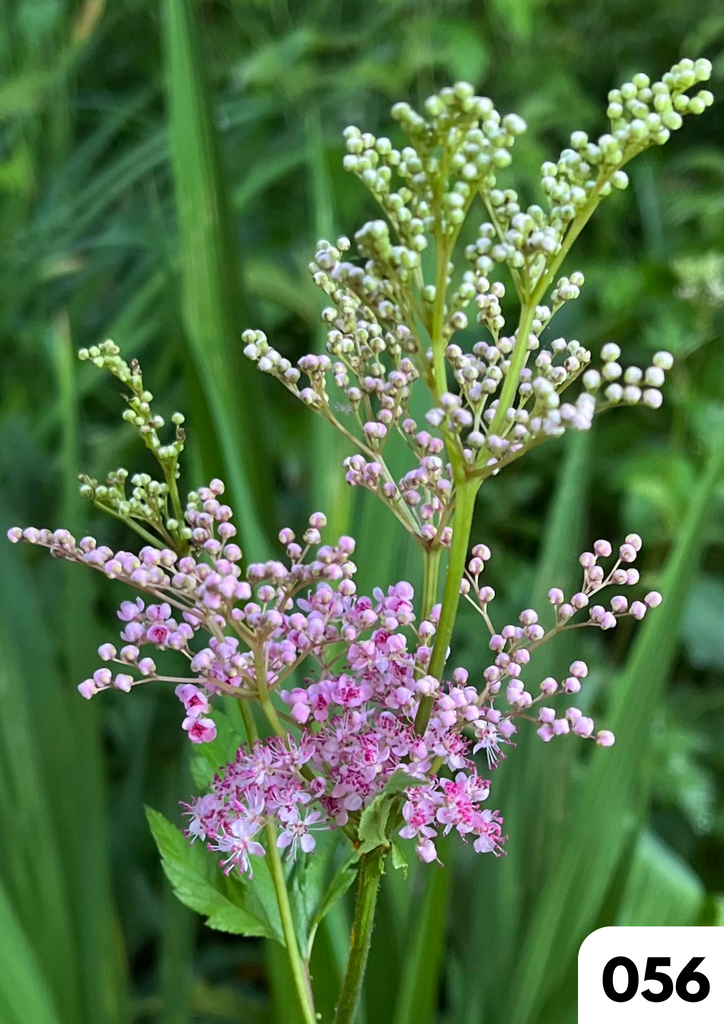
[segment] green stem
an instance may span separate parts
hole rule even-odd
[[[505,426],[507,413],[513,403],[520,380],[520,374],[523,368],[528,352],[528,339],[531,332],[536,306],[536,300],[532,299],[523,303],[515,343],[496,411],[488,432],[489,436],[499,434]],[[487,457],[488,452],[484,449]]]
[[[477,481],[469,480],[461,472],[456,481],[456,500],[452,542],[441,613],[429,669],[429,674],[436,678],[440,678],[444,667],[457,613],[460,596],[460,585],[465,569],[476,496],[479,485]],[[433,703],[433,697],[425,697],[421,700],[415,722],[415,729],[418,734],[423,734],[429,721]]]
[[[288,958],[303,1017],[305,1024],[317,1024],[308,972],[299,952],[291,909],[281,857],[277,844],[277,831],[274,823],[270,822],[265,827],[267,842],[267,854],[269,861],[269,868],[277,899]]]
[[[267,666],[263,652],[257,648],[253,651],[257,685],[257,692],[261,706],[273,730],[278,736],[283,737],[287,736],[287,731],[279,718],[271,700],[267,680]]]
[[[377,850],[360,857],[360,864],[355,915],[351,933],[351,945],[348,965],[334,1019],[334,1024],[353,1024],[359,1003],[370,945],[380,878],[382,874],[384,856],[381,851]]]
[[[130,517],[125,517],[118,513],[110,507],[98,502],[94,501],[95,507],[123,523],[135,532],[148,543],[161,550],[165,547],[163,541],[153,535],[143,527]]]
[[[601,190],[611,177],[609,173],[600,178],[588,200],[571,225],[558,253],[550,266],[540,279],[530,295],[523,300],[515,344],[495,415],[489,429],[489,434],[499,434],[505,425],[507,412],[512,405],[519,383],[520,373],[524,366],[528,351],[528,340],[531,330],[536,308],[547,291],[567,254],[595,211],[601,199]]]
[[[280,852],[277,846],[277,829],[270,821],[265,827],[267,843],[267,854],[269,870],[276,896],[287,954],[302,1013],[304,1024],[317,1024],[308,972],[300,955]],[[244,702],[239,702],[242,716],[248,739],[251,745],[259,739],[251,707]]]
[[[435,297],[432,314],[431,333],[431,343],[433,359],[433,379],[435,396],[439,399],[443,392],[447,390],[446,383],[445,350],[443,335],[447,291],[448,249],[442,239],[438,237],[436,249],[437,260],[435,290]]]
[[[424,576],[422,602],[421,619],[427,619],[433,606],[436,602],[442,549],[439,545],[425,551],[424,558]]]
[[[169,490],[169,495],[171,502],[171,509],[174,517],[183,525],[184,519],[184,513],[180,498],[176,473],[178,459],[176,458],[169,466],[165,461],[161,463],[162,467]]]

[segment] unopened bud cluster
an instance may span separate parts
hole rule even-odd
[[[177,411],[170,418],[175,429],[173,438],[168,444],[162,441],[159,432],[165,425],[164,419],[152,410],[153,395],[144,385],[141,368],[137,360],[127,363],[121,356],[117,345],[110,340],[79,352],[79,358],[111,373],[128,388],[127,407],[122,416],[123,420],[135,427],[146,446],[156,458],[165,477],[161,482],[144,472],[131,476],[131,491],[127,490],[128,470],[121,468],[110,474],[104,484],[86,475],[81,476],[80,493],[97,507],[125,521],[139,532],[138,525],[180,550],[186,547],[190,534],[182,520],[182,511],[178,495],[179,459],[185,445],[184,415]]]
[[[321,314],[327,329],[326,352],[304,355],[295,365],[269,343],[262,331],[244,333],[245,354],[337,429],[359,450],[344,462],[348,483],[375,491],[423,543],[444,543],[443,527],[455,501],[453,482],[467,476],[481,481],[549,437],[589,428],[597,411],[619,405],[661,406],[664,375],[673,362],[668,352],[657,353],[650,368],[621,367],[619,346],[606,344],[597,367],[584,342],[547,336],[550,323],[564,303],[577,299],[585,279],[580,271],[559,274],[561,262],[602,198],[628,184],[623,166],[645,148],[665,142],[686,113],[701,113],[712,100],[709,92],[686,93],[711,75],[710,63],[682,61],[657,83],[640,73],[609,95],[611,131],[594,141],[578,130],[558,160],[542,165],[543,205],[521,206],[517,192],[497,180],[511,162],[512,144],[526,126],[516,115],[501,116],[490,101],[462,82],[428,99],[421,114],[401,103],[391,111],[409,144],[401,146],[353,127],[347,128],[345,167],[359,176],[379,203],[383,217],[368,222],[355,234],[356,258],[349,239],[320,240],[309,272],[330,303]],[[392,432],[406,439],[413,466],[402,479],[393,479],[385,460],[385,447]],[[477,240],[463,250],[472,268],[456,272],[457,240],[463,221],[482,211]],[[509,266],[521,311],[517,325],[506,326],[506,286],[492,277],[498,263]],[[410,413],[412,388],[424,386],[430,393],[423,424]]]

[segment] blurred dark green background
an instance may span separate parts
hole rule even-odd
[[[139,356],[161,412],[186,411],[190,435],[187,486],[218,473],[228,480],[247,547],[259,556],[278,528],[324,507],[335,529],[355,531],[362,584],[383,585],[418,570],[396,524],[372,498],[347,493],[339,468],[346,451],[273,384],[242,363],[238,337],[245,326],[261,327],[290,359],[319,346],[321,300],[305,272],[316,238],[356,230],[374,207],[359,183],[341,171],[341,131],[348,123],[389,134],[389,106],[463,77],[529,122],[510,175],[532,201],[541,160],[556,155],[573,129],[602,132],[607,91],[640,69],[657,77],[681,56],[710,56],[719,97],[724,76],[724,15],[716,0],[570,0],[255,2],[0,0],[0,507],[4,528],[15,522],[97,532],[114,545],[132,542],[114,522],[100,522],[75,494],[78,470],[100,477],[120,465],[141,469],[145,459],[122,423],[117,384],[75,361],[74,350],[112,336],[126,357]],[[601,418],[592,436],[552,443],[482,488],[474,536],[495,551],[490,571],[502,620],[574,573],[576,554],[598,536],[644,535],[644,582],[666,588],[666,603],[635,640],[631,630],[586,639],[574,649],[594,664],[587,700],[603,724],[615,723],[620,744],[590,761],[582,744],[550,749],[527,736],[493,779],[511,840],[505,861],[477,860],[461,847],[444,851],[445,866],[386,878],[361,1024],[565,1024],[575,1019],[575,952],[584,934],[603,923],[724,923],[724,627],[723,459],[724,131],[721,100],[703,118],[689,118],[669,144],[632,164],[630,189],[605,203],[565,270],[583,269],[587,287],[556,321],[555,331],[595,349],[614,339],[639,366],[661,347],[678,356],[661,413],[631,409]],[[0,544],[0,1020],[5,1024],[92,1024],[295,1021],[281,950],[208,931],[167,894],[143,815],[144,802],[178,818],[177,801],[192,789],[176,700],[161,690],[80,700],[74,686],[94,668],[97,643],[114,637],[118,588],[26,551]],[[345,955],[347,911],[340,907],[323,928],[313,966],[320,1008],[327,1015]],[[462,615],[456,660],[474,671],[485,649],[476,620]],[[541,677],[571,658],[563,643],[542,658]]]

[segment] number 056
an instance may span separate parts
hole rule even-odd
[[[671,961],[669,957],[647,957],[643,981],[653,983],[653,987],[641,988],[640,993],[643,998],[652,1003],[666,1002],[674,993],[683,1001],[690,1003],[698,1003],[705,999],[711,990],[708,978],[697,969],[702,963],[705,957],[692,957],[674,980],[664,969],[670,967]],[[634,998],[639,990],[640,982],[639,971],[634,961],[625,956],[618,956],[609,960],[603,969],[602,982],[604,992],[608,999],[618,1003],[625,1003]],[[625,975],[625,986],[623,982],[622,971]]]

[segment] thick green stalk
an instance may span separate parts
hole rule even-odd
[[[435,547],[424,552],[424,575],[421,616],[422,620],[427,619],[433,606],[436,602],[439,577],[440,563],[442,552],[442,547]]]
[[[352,926],[350,953],[348,965],[334,1019],[334,1024],[353,1024],[359,1003],[371,940],[379,884],[383,869],[383,853],[377,850],[371,853],[360,857],[358,888],[354,922]]]
[[[429,669],[429,674],[438,679],[443,671],[455,623],[460,596],[460,585],[465,569],[476,496],[479,485],[477,481],[467,479],[462,470],[456,482],[456,501],[452,543],[443,599],[441,614]],[[433,697],[424,697],[421,701],[415,721],[415,728],[418,733],[424,733],[430,718],[433,702]]]
[[[277,830],[271,821],[265,828],[267,843],[267,855],[270,874],[274,888],[290,967],[305,1024],[317,1024],[311,988],[306,967],[300,955],[283,867],[277,843]],[[251,707],[241,700],[239,704],[249,742],[253,743],[259,738]]]

